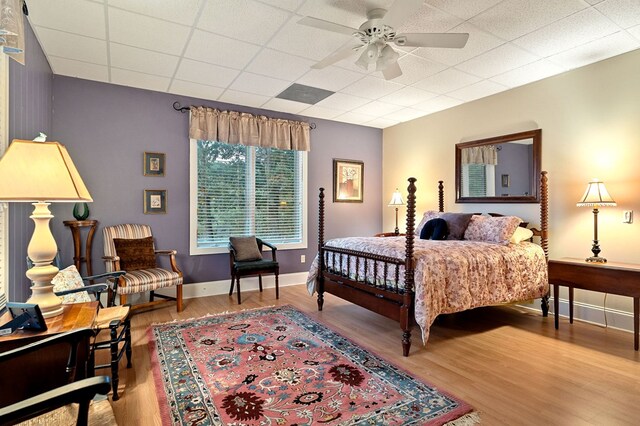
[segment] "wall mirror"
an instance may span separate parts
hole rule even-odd
[[[541,129],[534,130],[473,141],[455,144],[456,203],[540,203],[541,139]]]

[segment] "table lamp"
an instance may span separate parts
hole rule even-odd
[[[93,201],[70,157],[64,145],[57,142],[41,142],[22,140],[13,140],[0,160],[0,201],[13,202],[32,202],[34,209],[31,217],[36,225],[27,252],[34,265],[25,275],[33,282],[32,295],[27,302],[37,304],[46,319],[63,313],[60,298],[54,294],[51,282],[59,270],[52,264],[57,252],[57,246],[48,224],[53,217],[49,209],[49,201],[64,202]]]
[[[390,207],[395,207],[395,229],[394,231],[397,236],[399,234],[398,221],[398,212],[399,206],[405,205],[404,204],[401,193],[399,191],[397,187],[394,193],[393,192],[392,198],[388,205]]]
[[[593,263],[606,263],[606,259],[598,256],[601,251],[598,240],[598,221],[597,217],[598,213],[598,208],[602,206],[616,206],[616,203],[609,194],[604,185],[604,182],[602,182],[597,179],[592,179],[580,201],[577,204],[578,207],[584,207],[586,206],[593,207],[594,223],[594,236],[592,248],[593,256],[586,258],[585,261]]]

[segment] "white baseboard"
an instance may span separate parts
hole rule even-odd
[[[601,306],[574,301],[574,321],[580,321],[629,332],[633,332],[633,313],[616,309],[606,308],[606,309]],[[559,311],[560,317],[569,318],[569,300],[560,298],[559,301]],[[540,312],[540,299],[536,299],[535,305],[518,305],[522,307]],[[550,307],[549,314],[551,317],[554,313],[553,306],[553,297],[549,301]]]

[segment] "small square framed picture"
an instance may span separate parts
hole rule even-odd
[[[144,214],[166,214],[167,210],[167,190],[144,190]]]
[[[165,153],[144,152],[144,162],[143,166],[144,176],[165,176]]]

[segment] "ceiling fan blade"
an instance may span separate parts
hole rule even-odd
[[[320,29],[343,34],[351,35],[359,30],[352,28],[345,26],[332,22],[320,19],[311,17],[303,17],[297,22],[300,24]]]
[[[364,46],[356,45],[354,46],[348,46],[341,49],[333,53],[322,59],[322,60],[311,66],[311,68],[316,69],[321,69],[340,61],[350,56]]]
[[[395,0],[393,4],[383,18],[383,23],[393,28],[397,28],[417,12],[424,2],[424,0]]]
[[[469,33],[406,33],[404,34],[398,34],[393,40],[394,43],[399,46],[421,47],[444,48],[461,48],[465,46],[469,37]]]
[[[402,75],[402,71],[398,63],[399,62],[394,62],[390,64],[387,67],[381,71],[383,75],[386,80],[390,80],[398,77]]]

